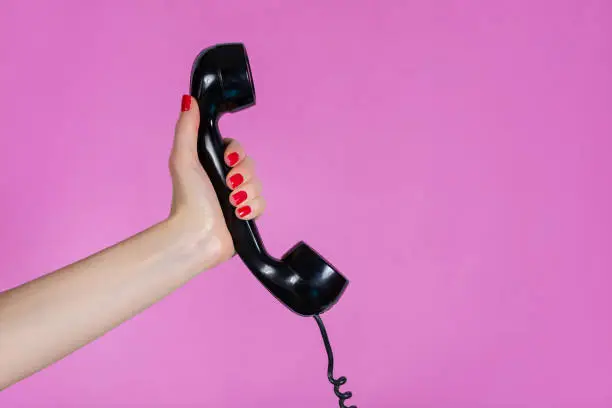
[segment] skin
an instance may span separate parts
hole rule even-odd
[[[183,285],[202,271],[215,267],[233,256],[234,249],[230,234],[226,227],[221,208],[209,178],[199,163],[197,156],[197,131],[199,124],[199,111],[195,99],[191,98],[190,109],[181,113],[176,125],[174,141],[169,163],[173,184],[173,194],[170,214],[166,219],[123,241],[81,260],[0,294],[0,391],[59,360],[96,339],[150,306]],[[239,173],[245,181],[232,192],[245,191],[248,198],[238,206],[230,199],[237,211],[244,206],[250,206],[253,211],[242,219],[254,219],[264,211],[265,203],[261,195],[261,184],[254,171],[254,164],[237,141],[226,139],[225,162],[233,167],[227,178]],[[238,153],[238,162],[231,163],[232,153]]]

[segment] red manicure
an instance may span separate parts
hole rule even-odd
[[[230,188],[234,189],[235,188],[242,184],[244,180],[243,176],[241,174],[237,173],[230,177],[229,180]]]
[[[181,105],[181,110],[182,112],[189,111],[190,109],[191,103],[191,99],[190,95],[184,95],[182,96]]]
[[[233,199],[235,205],[238,205],[245,201],[247,197],[247,193],[244,191],[238,191],[232,195],[232,199]]]
[[[239,154],[236,152],[231,152],[227,157],[228,165],[231,166],[235,165],[238,162],[239,158]]]
[[[238,213],[239,217],[243,218],[251,213],[251,207],[249,206],[245,206],[238,209]]]

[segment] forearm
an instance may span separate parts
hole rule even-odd
[[[0,294],[0,390],[60,359],[97,338],[151,305],[185,283],[201,271],[213,265],[216,261],[207,257],[207,253],[214,253],[214,237],[208,237],[201,233],[187,234],[175,220],[168,219],[116,245],[80,261],[18,287]]]

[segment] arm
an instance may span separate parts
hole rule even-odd
[[[33,373],[92,341],[149,306],[186,282],[198,273],[214,264],[213,254],[208,249],[219,245],[210,241],[216,238],[183,233],[177,220],[170,218],[118,244],[80,261],[18,287],[0,294],[0,390]]]
[[[173,149],[170,160],[170,168],[173,181],[173,197],[171,214],[167,219],[136,235],[84,259],[0,294],[0,390],[40,370],[94,340],[148,307],[185,283],[200,272],[213,267],[232,256],[234,249],[214,189],[197,160],[196,148],[199,119],[195,99],[183,99],[183,111],[177,124]],[[264,208],[263,199],[259,197],[260,185],[253,171],[253,165],[238,143],[231,141],[226,148],[226,161],[233,167],[228,176],[228,183],[235,192],[232,201],[240,218],[251,219],[260,215]],[[229,177],[239,173],[243,180],[238,186],[230,182]]]

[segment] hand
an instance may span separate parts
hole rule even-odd
[[[183,101],[183,109],[176,126],[174,143],[169,163],[173,182],[173,196],[171,212],[168,218],[133,236],[86,258],[0,294],[0,390],[30,375],[67,355],[132,317],[184,284],[199,273],[228,259],[234,254],[234,248],[215,191],[197,156],[197,132],[199,124],[199,110],[194,99],[188,96]],[[240,219],[253,219],[261,214],[265,204],[260,196],[261,186],[254,172],[254,164],[236,141],[227,140],[224,157],[231,169],[227,179],[232,193],[230,198]]]
[[[197,153],[197,135],[200,118],[196,99],[185,94],[182,101],[181,113],[176,125],[174,142],[169,162],[173,185],[173,197],[170,218],[177,220],[183,229],[205,241],[207,264],[213,266],[231,258],[235,252],[231,236],[224,219],[221,207],[210,179],[200,164]],[[265,202],[261,195],[261,184],[255,173],[253,160],[248,157],[239,143],[230,139],[225,139],[224,161],[232,168],[226,179],[227,185],[232,191],[230,198],[231,203],[236,209],[236,216],[246,220],[253,219],[261,215],[265,207]]]

